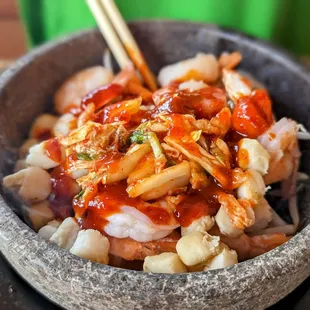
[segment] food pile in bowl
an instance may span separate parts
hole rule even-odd
[[[78,256],[103,264],[160,273],[177,273],[201,271],[227,267],[262,254],[286,242],[297,231],[299,220],[296,198],[296,183],[306,176],[298,171],[300,153],[297,138],[309,139],[309,134],[303,126],[288,118],[276,119],[273,113],[271,100],[266,89],[250,77],[234,70],[243,57],[238,52],[224,53],[218,58],[209,54],[198,54],[194,57],[162,68],[157,76],[161,88],[153,92],[143,86],[133,66],[129,65],[115,76],[110,68],[99,66],[84,69],[68,79],[56,92],[54,100],[56,115],[43,114],[34,121],[27,140],[20,148],[20,158],[15,165],[15,173],[4,178],[3,185],[13,190],[28,204],[28,218],[39,235]],[[266,192],[272,190],[270,185],[281,181],[281,188],[273,192],[288,200],[292,224],[285,222],[273,209],[265,198]]]

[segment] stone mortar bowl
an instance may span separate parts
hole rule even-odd
[[[3,254],[20,275],[36,289],[57,304],[69,309],[261,309],[268,307],[288,294],[310,275],[310,224],[309,192],[302,192],[299,204],[302,223],[302,230],[287,243],[259,257],[240,263],[229,268],[198,273],[178,274],[149,274],[137,271],[126,270],[93,263],[74,256],[62,249],[43,240],[18,217],[12,210],[18,210],[18,206],[11,196],[2,190],[0,201],[0,248]],[[152,70],[156,72],[164,65],[194,56],[198,52],[209,52],[218,55],[223,51],[239,50],[244,57],[241,68],[252,73],[257,79],[266,85],[271,94],[277,116],[290,116],[310,128],[309,112],[310,104],[310,75],[285,53],[260,41],[213,26],[181,22],[156,21],[132,22],[130,26]],[[92,30],[79,33],[47,44],[34,50],[19,60],[2,75],[0,81],[0,160],[1,176],[11,173],[17,148],[25,137],[34,118],[44,111],[51,110],[53,94],[64,80],[75,72],[85,67],[101,63],[105,45],[98,31]],[[310,168],[306,155],[310,145],[305,144],[301,146],[303,153],[301,170],[309,174]]]

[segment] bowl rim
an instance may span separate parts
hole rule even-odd
[[[0,213],[7,216],[0,216],[0,250],[17,271],[23,277],[27,279],[27,271],[22,269],[12,258],[13,253],[18,256],[20,243],[8,248],[12,243],[12,235],[16,234],[16,231],[22,232],[29,240],[29,244],[35,245],[43,248],[52,255],[56,252],[61,254],[61,257],[65,258],[68,264],[79,266],[80,270],[87,276],[86,268],[94,268],[102,278],[112,270],[128,275],[132,275],[137,278],[152,279],[155,277],[164,280],[172,277],[168,274],[157,274],[114,267],[96,263],[84,259],[73,255],[61,248],[44,240],[18,217],[9,206],[1,194],[0,199]],[[310,250],[307,246],[310,242],[310,224],[309,224],[287,242],[280,246],[266,253],[255,258],[237,264],[227,268],[208,271],[209,272],[200,272],[177,274],[172,275],[174,279],[190,279],[193,277],[201,277],[207,279],[219,275],[240,273],[244,272],[251,275],[251,280],[250,285],[256,281],[255,275],[262,271],[260,261],[268,261],[268,276],[273,277],[278,276],[274,273],[279,269],[274,267],[283,259],[283,255],[288,255],[294,259],[286,260],[286,264],[293,270],[297,268],[295,261],[299,261],[307,251],[310,257]],[[298,74],[310,84],[310,76],[308,71],[294,59],[291,55],[263,40],[254,38],[236,31],[226,30],[226,28],[208,24],[183,21],[159,20],[142,20],[128,24],[133,25],[142,25],[150,22],[155,23],[184,24],[200,26],[208,31],[212,31],[221,37],[228,40],[236,39],[240,40],[247,45],[254,45],[263,54],[273,52],[273,58],[289,69],[287,70],[298,72]],[[3,72],[0,78],[0,94],[10,80],[22,70],[33,62],[37,57],[49,52],[58,46],[70,42],[83,36],[97,34],[98,30],[91,29],[79,31],[48,42],[34,49],[11,65]],[[62,259],[55,257],[58,267],[62,266]],[[34,265],[39,261],[43,264],[42,258],[37,256]],[[48,292],[44,291],[44,295],[54,301],[54,298],[48,295]],[[34,288],[40,290],[38,285],[34,283],[30,283]],[[296,243],[301,246],[295,247]]]

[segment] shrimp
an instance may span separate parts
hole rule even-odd
[[[176,245],[180,237],[179,232],[173,231],[172,233],[163,238],[157,240],[146,242],[139,242],[129,238],[120,239],[115,237],[107,236],[110,242],[110,255],[114,255],[130,261],[137,260],[144,260],[146,256],[151,256],[158,255],[165,252],[171,252],[176,253]]]
[[[218,79],[219,75],[219,66],[217,61],[214,55],[208,54],[199,53],[193,58],[188,59],[163,67],[160,71],[158,76],[158,80],[161,85],[165,86],[176,80],[186,81],[191,79],[198,80],[202,80],[207,82],[214,82]]]
[[[297,130],[298,132],[297,124],[293,121],[286,118],[282,118],[267,130],[265,133],[258,137],[258,140],[261,144],[268,152],[270,156],[270,162],[268,172],[264,179],[265,183],[269,184],[288,179],[298,167],[300,153],[297,140]]]
[[[104,230],[108,235],[119,238],[126,238],[128,237],[139,242],[146,242],[160,239],[165,237],[171,233],[174,229],[180,226],[174,218],[172,212],[170,215],[169,223],[161,224],[157,224],[152,221],[147,215],[135,208],[130,206],[125,206],[120,207],[120,212],[109,216],[105,219],[110,222],[106,225],[105,224]],[[164,208],[160,206],[158,207],[150,204],[146,204],[146,207],[151,206],[154,208]],[[164,202],[161,203],[164,205]]]
[[[152,97],[155,104],[157,106],[158,112],[166,112],[182,114],[194,114],[199,118],[203,118],[210,119],[218,114],[221,110],[227,106],[226,101],[226,96],[223,90],[218,88],[208,86],[203,88],[190,88],[180,89],[175,85],[169,85],[153,93]]]
[[[223,80],[227,93],[233,102],[232,107],[233,111],[232,120],[232,128],[240,133],[245,135],[250,138],[256,138],[270,128],[274,122],[274,117],[272,113],[272,103],[267,91],[264,89],[257,89],[252,91],[252,86],[250,82],[235,71],[224,69],[223,72]]]
[[[54,98],[55,108],[58,113],[63,114],[73,109],[79,109],[80,105],[81,99],[91,91],[99,87],[107,84],[111,82],[113,78],[113,74],[110,69],[105,68],[101,66],[94,66],[83,70],[78,72],[65,81],[57,91]]]
[[[223,52],[220,56],[218,61],[219,65],[221,68],[232,69],[238,65],[241,61],[242,60],[242,56],[239,52],[235,52],[231,53]]]
[[[238,73],[236,71],[225,69],[223,69],[223,82],[228,95],[234,102],[236,105],[236,102],[240,96],[248,96],[250,95],[252,90],[251,87],[251,83],[246,79]]]
[[[212,230],[208,233],[220,236],[222,242],[226,244],[230,248],[237,252],[239,261],[243,261],[263,254],[279,246],[289,240],[291,238],[284,234],[278,233],[261,235],[252,237],[250,237],[245,234],[243,234],[236,238],[232,238],[224,235],[219,232],[218,228],[212,228]]]

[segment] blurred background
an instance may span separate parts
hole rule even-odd
[[[116,0],[118,5],[126,20],[153,18],[178,19],[214,23],[240,30],[251,35],[271,41],[289,50],[309,63],[310,47],[310,1],[306,0],[183,0]],[[95,26],[95,22],[90,13],[84,0],[0,0],[0,39],[2,43],[0,50],[0,60],[2,65],[22,55],[30,48],[46,41],[77,30]]]

